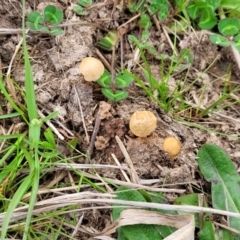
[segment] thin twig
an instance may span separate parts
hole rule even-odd
[[[131,170],[131,179],[133,183],[139,183],[139,179],[136,171],[134,167],[131,159],[125,147],[122,142],[118,136],[115,137],[115,138],[125,158],[125,159]]]
[[[82,120],[85,133],[86,137],[87,143],[89,143],[89,137],[86,126],[83,112],[80,99],[78,92],[75,85],[73,87],[76,93],[77,97],[78,105],[81,115]]]
[[[130,180],[125,172],[122,168],[120,168],[120,170],[122,173],[127,182],[130,182]],[[116,156],[114,155],[116,154],[112,154],[111,153],[112,157],[118,166],[120,167],[122,166],[121,165],[118,160]]]
[[[59,132],[55,126],[48,120],[47,122],[46,120],[46,123],[51,129],[58,137],[60,140],[64,140],[65,139],[63,135]],[[38,112],[39,116],[43,119],[46,117],[39,109]]]
[[[94,143],[99,130],[100,125],[101,121],[100,114],[98,111],[96,118],[94,128],[91,139],[88,150],[87,151],[87,156],[85,162],[86,163],[90,163],[91,158],[93,151],[94,147]]]

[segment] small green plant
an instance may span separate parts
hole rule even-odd
[[[77,15],[84,16],[88,15],[88,12],[84,10],[86,9],[84,8],[90,7],[92,4],[92,0],[78,0],[78,5],[74,5],[73,8],[73,10]]]
[[[220,0],[213,1],[209,0],[205,0],[207,1],[191,1],[187,7],[187,11],[191,19],[196,20],[197,20],[198,24],[198,26],[202,29],[212,29],[217,23],[217,19],[215,11],[220,5]]]
[[[206,144],[201,147],[198,153],[198,162],[201,172],[206,180],[211,183],[211,188],[212,204],[215,209],[219,209],[239,213],[240,211],[240,204],[239,200],[240,196],[240,188],[239,184],[240,178],[238,173],[235,168],[233,163],[227,154],[219,147],[215,145],[210,144]],[[229,227],[233,228],[239,231],[240,229],[240,219],[233,217],[229,217]],[[212,232],[214,233],[214,227],[213,222],[209,223],[205,226],[211,225],[208,227],[206,227],[206,232],[207,234],[207,229],[212,228]],[[239,240],[240,236],[235,234],[234,239]],[[231,236],[234,235],[230,232],[227,233]],[[232,237],[230,238],[222,238],[225,239],[233,239]]]
[[[129,74],[122,72],[119,73],[116,77],[114,82],[112,81],[111,76],[109,72],[105,70],[104,73],[98,81],[98,83],[101,87],[102,85],[102,93],[109,99],[116,102],[124,99],[128,96],[128,92],[123,90],[125,88],[131,84],[132,82],[132,78]]]
[[[29,14],[27,20],[26,24],[28,28],[30,28],[32,30],[38,30],[43,31],[52,35],[53,36],[59,35],[63,33],[63,31],[61,28],[57,27],[53,27],[50,25],[54,25],[53,26],[62,22],[63,18],[63,14],[62,10],[59,9],[52,5],[49,5],[45,7],[44,11],[43,16],[39,13],[41,12],[34,11]]]
[[[210,36],[210,40],[214,43],[221,46],[229,46],[232,44],[234,45],[236,49],[240,51],[240,23],[239,19],[235,18],[224,18],[226,19],[221,19],[218,24],[218,28],[219,32],[223,35],[217,34],[213,34]]]
[[[130,11],[133,12],[143,13],[147,12],[151,15],[156,14],[159,20],[165,20],[169,14],[169,5],[167,0],[139,0],[141,1],[128,0],[127,3],[127,5]]]
[[[145,240],[150,240],[163,239],[172,234],[176,229],[172,227],[164,225],[142,224],[137,224],[133,225],[123,226],[118,228],[118,240],[134,240],[138,239]],[[145,190],[138,190],[129,188],[129,187],[122,186],[117,189],[116,194],[116,199],[130,201],[143,202],[147,202],[164,203],[164,199],[163,194],[146,192]],[[119,209],[115,203],[112,214],[112,216],[114,221],[117,221],[119,218],[121,213],[126,209],[121,206]],[[178,214],[174,211],[168,211],[156,209],[157,212],[162,213],[166,213],[176,215]]]
[[[99,43],[98,41],[98,46],[104,50],[109,51],[115,50],[114,49],[115,47],[119,41],[119,35],[118,31],[114,30],[107,32],[107,35],[100,39]]]
[[[186,9],[191,19],[197,21],[198,25],[201,29],[211,29],[216,26],[218,27],[219,34],[214,34],[210,36],[210,40],[215,44],[222,46],[230,46],[231,43],[237,48],[235,49],[240,50],[240,23],[238,17],[239,16],[240,4],[232,1],[227,2],[218,0],[214,1],[210,0],[205,1],[191,1],[188,5]],[[228,14],[226,18],[218,20],[218,15],[216,12],[220,8],[226,9]],[[226,16],[222,9],[220,12],[221,16]],[[232,10],[230,11],[228,9]]]

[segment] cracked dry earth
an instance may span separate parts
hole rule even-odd
[[[101,116],[100,127],[95,139],[91,162],[102,164],[116,164],[111,155],[114,153],[121,164],[126,164],[124,156],[115,139],[116,134],[124,144],[131,159],[138,176],[142,179],[159,179],[158,185],[171,184],[177,188],[183,186],[190,192],[189,182],[199,188],[203,188],[205,184],[199,176],[196,160],[197,150],[205,143],[214,143],[223,148],[230,156],[239,170],[240,165],[240,111],[239,106],[234,106],[210,115],[206,119],[195,116],[191,111],[195,111],[194,107],[178,114],[191,123],[184,124],[173,119],[173,115],[164,113],[162,109],[150,100],[145,93],[138,85],[133,83],[128,89],[129,97],[117,103],[110,102],[102,96],[99,86],[95,83],[87,83],[79,73],[79,64],[84,57],[91,56],[99,57],[95,42],[105,33],[93,26],[73,24],[80,20],[71,10],[71,1],[48,1],[35,1],[35,6],[31,1],[27,1],[27,13],[31,12],[35,8],[40,11],[48,4],[56,5],[64,11],[64,18],[69,25],[64,28],[64,35],[53,37],[37,33],[29,32],[27,40],[34,78],[36,96],[39,110],[46,115],[58,109],[59,114],[53,123],[65,137],[65,141],[58,140],[59,148],[64,156],[69,156],[68,150],[64,147],[67,141],[75,137],[79,140],[77,147],[80,152],[87,153],[98,113],[100,108]],[[201,104],[206,107],[220,96],[223,86],[223,78],[227,78],[225,69],[231,68],[231,82],[239,84],[240,73],[228,50],[219,48],[209,42],[208,35],[203,32],[198,32],[181,37],[178,45],[179,49],[190,48],[195,58],[190,69],[177,72],[170,78],[170,88],[174,88],[183,76],[187,76],[184,80],[190,84],[197,78],[198,79],[191,87],[184,97],[194,106]],[[136,110],[148,110],[154,113],[158,121],[156,131],[147,138],[137,138],[129,131],[129,118]],[[99,8],[95,0],[96,6],[90,11],[87,21],[96,22],[101,26],[111,29],[116,28],[123,23],[125,15],[116,8],[112,15],[113,7],[111,3],[103,5],[99,0]],[[21,6],[19,1],[10,1],[3,0],[0,10],[1,15],[0,28],[21,28]],[[15,49],[21,38],[21,34],[15,34],[0,35],[0,54],[2,65],[1,72],[6,73]],[[172,162],[162,148],[163,139],[169,135],[177,137],[183,146],[181,152]],[[14,60],[10,77],[24,90],[24,70],[22,50],[20,50]],[[133,63],[129,64],[134,54],[134,48],[126,40],[125,45],[124,63],[125,67],[131,67],[132,71],[142,77],[140,69]],[[151,37],[154,43],[162,51],[166,53],[171,51],[164,33],[153,32]],[[98,174],[102,176],[117,179],[123,179],[120,171],[111,169],[99,169]],[[14,124],[19,133],[27,127],[16,118],[13,122],[0,122],[1,127],[6,131]],[[156,60],[149,59],[150,66],[154,77],[161,78],[159,73],[161,64]],[[197,122],[207,128],[211,128],[224,135],[219,135],[213,132],[210,133],[190,126]],[[11,107],[1,95],[0,102],[4,114],[13,112]],[[111,63],[111,54],[102,51],[101,53],[107,61]],[[120,52],[117,48],[115,63],[119,67],[120,59]],[[201,86],[205,86],[205,93],[200,103],[201,93]],[[18,102],[23,102],[21,95],[17,91],[16,96]],[[74,160],[78,163],[85,163],[85,157]],[[132,35],[138,31],[137,27],[131,27]],[[87,130],[87,136],[84,130],[83,119]],[[168,200],[175,199],[171,194]],[[236,99],[240,96],[238,91]],[[79,103],[82,109],[82,115]]]

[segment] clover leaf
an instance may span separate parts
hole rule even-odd
[[[97,81],[99,85],[105,88],[110,88],[111,86],[112,81],[111,80],[111,76],[110,74],[106,69],[103,74],[98,81]]]
[[[116,84],[118,88],[124,88],[128,86],[132,83],[133,79],[132,78],[129,74],[121,72],[122,73],[120,73],[116,76],[115,83]]]
[[[52,24],[59,24],[63,19],[63,12],[59,9],[52,5],[49,5],[45,7],[44,12],[44,16],[45,20]]]
[[[124,99],[128,96],[128,92],[127,92],[120,90],[116,90],[114,93],[113,90],[104,88],[103,87],[102,92],[107,98],[116,102]]]
[[[230,41],[225,38],[222,36],[218,34],[212,34],[210,37],[211,42],[220,46],[221,46],[225,47],[230,46]]]
[[[218,29],[221,34],[225,36],[232,36],[238,33],[240,29],[240,23],[238,19],[236,18],[224,18],[226,19],[221,19],[218,24]]]
[[[63,30],[60,28],[52,28],[45,26],[47,21],[48,22],[51,24],[56,24],[60,23],[63,19],[63,12],[59,9],[54,6],[50,5],[48,5],[44,10],[44,18],[39,12],[35,11],[31,12],[28,16],[26,24],[28,28],[29,28],[32,30],[40,30],[50,34],[53,36],[55,36],[63,33]]]
[[[42,25],[44,22],[44,20],[42,16],[39,12],[34,11],[32,12],[28,15],[27,21],[27,25],[30,29],[35,30],[40,30],[43,25]]]

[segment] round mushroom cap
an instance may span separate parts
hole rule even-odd
[[[156,129],[157,123],[157,119],[153,113],[149,111],[137,111],[131,116],[129,125],[131,132],[135,135],[139,137],[145,137],[149,135]]]
[[[164,139],[163,146],[163,150],[169,154],[171,159],[172,159],[180,153],[181,149],[181,144],[178,139],[174,138],[176,137],[169,136]]]
[[[101,61],[93,57],[85,57],[80,64],[80,74],[82,74],[83,75],[85,80],[88,81],[96,81],[101,77],[104,72],[104,66]]]

